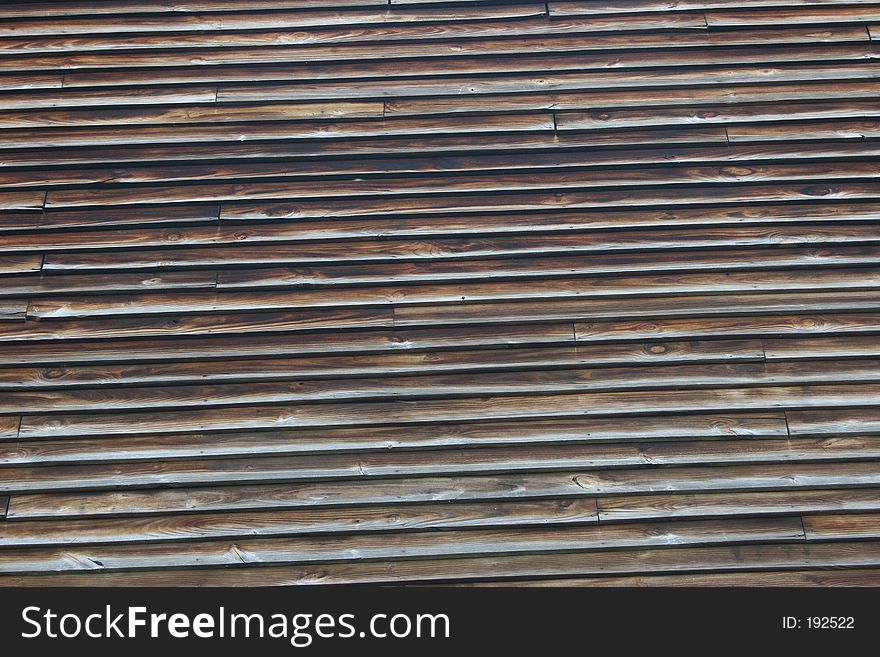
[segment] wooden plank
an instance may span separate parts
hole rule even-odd
[[[880,382],[880,358],[839,362],[811,361],[793,363],[755,362],[641,366],[637,367],[579,368],[501,372],[436,373],[404,376],[365,376],[354,378],[287,379],[249,382],[245,387],[239,383],[215,383],[207,385],[148,386],[98,390],[74,388],[7,391],[0,403],[0,413],[85,412],[92,409],[123,410],[138,408],[157,408],[345,400],[377,400],[470,395],[542,394],[597,391],[712,388],[726,385],[741,386],[836,384]]]
[[[869,408],[862,409],[844,409],[822,413],[810,412],[791,412],[786,414],[792,435],[818,435],[857,434],[877,432],[880,425],[880,408]]]
[[[410,449],[502,446],[506,445],[583,444],[636,441],[787,438],[788,434],[783,413],[764,413],[758,414],[737,413],[729,414],[641,417],[630,418],[626,423],[602,418],[447,424],[435,426],[412,426],[402,433],[397,427],[379,427],[274,431],[154,435],[91,440],[78,439],[22,441],[0,447],[0,464],[11,465],[152,461],[181,458],[311,454],[382,451],[393,449]]]
[[[539,215],[432,217],[263,224],[245,222],[217,227],[175,227],[171,229],[57,232],[40,234],[0,235],[0,243],[7,252],[44,251],[44,270],[74,270],[197,266],[220,267],[230,264],[306,264],[381,261],[424,261],[436,259],[587,253],[594,259],[605,252],[765,246],[858,245],[877,243],[877,236],[869,225],[877,204],[858,205],[779,206],[740,208],[614,211]],[[132,247],[143,247],[137,250],[116,251]],[[54,253],[79,249],[76,253]],[[527,242],[519,234],[529,234]]]
[[[544,257],[540,256],[520,259],[450,260],[435,262],[364,264],[354,269],[349,265],[328,265],[315,267],[240,269],[219,272],[217,290],[250,289],[263,287],[286,288],[310,285],[330,285],[390,282],[414,282],[435,281],[558,276],[582,274],[642,272],[731,270],[770,267],[814,267],[848,265],[871,265],[880,263],[880,246],[798,249],[689,250],[683,259],[679,253],[672,252],[579,256]]]
[[[771,141],[786,138],[821,139],[848,139],[863,140],[877,137],[880,133],[880,122],[869,120],[860,120],[856,118],[836,121],[819,121],[807,123],[794,123],[787,125],[774,124],[740,125],[729,124],[725,127],[731,143]]]
[[[575,145],[577,138],[567,144],[552,141],[545,135],[529,135],[520,145],[536,148],[553,143],[558,149],[530,154],[527,168],[509,154],[465,155],[450,156],[439,161],[429,157],[401,157],[352,160],[324,160],[297,162],[293,169],[290,162],[241,162],[188,165],[134,165],[95,169],[52,167],[43,172],[3,170],[0,186],[53,186],[73,184],[101,184],[106,186],[163,182],[303,178],[328,174],[337,176],[366,175],[434,174],[449,172],[529,171],[591,169],[599,167],[691,163],[741,163],[740,177],[744,179],[752,161],[764,166],[777,161],[823,158],[851,162],[880,156],[880,148],[872,143],[796,145],[783,144],[716,148],[691,145],[679,148],[628,149],[619,151],[593,150],[585,152],[561,147]],[[258,145],[250,155],[255,159],[284,157],[284,149],[272,148],[261,150]],[[734,167],[726,165],[720,175],[731,175]],[[644,175],[645,183],[652,183],[653,176]],[[670,182],[674,181],[676,168],[670,171]]]
[[[398,315],[402,323],[410,323],[417,318],[430,317],[433,312],[443,312],[443,307],[431,306],[424,315],[421,306],[403,304],[441,304],[456,303],[456,308],[490,301],[538,299],[546,303],[557,299],[615,297],[597,301],[595,308],[599,317],[628,296],[710,294],[716,296],[757,292],[804,291],[822,291],[839,287],[872,291],[880,287],[880,269],[864,267],[848,269],[819,269],[807,275],[801,271],[698,273],[643,275],[621,275],[611,280],[605,277],[571,278],[536,281],[498,281],[452,284],[342,288],[331,287],[314,290],[274,291],[211,291],[136,293],[95,298],[87,296],[34,299],[28,304],[27,317],[39,319],[82,318],[107,315],[147,315],[186,312],[221,312],[277,309],[387,305],[402,306]],[[667,300],[670,314],[678,314],[676,300]],[[683,297],[682,304],[688,313],[689,300]],[[642,310],[652,308],[650,301]]]
[[[26,310],[26,303],[22,300],[10,299],[12,300],[0,300],[0,326],[5,326],[7,322],[13,322],[18,323],[25,318]]]
[[[8,191],[0,192],[0,210],[39,210],[43,208],[46,194],[44,191],[35,190],[33,191]]]
[[[27,91],[11,92],[0,95],[0,110],[7,110],[28,108],[33,109],[76,106],[133,105],[212,103],[216,101],[217,89],[215,85],[203,86],[179,86],[168,88],[144,86],[121,90],[101,89],[82,91],[63,89],[49,93],[45,91]]]
[[[17,128],[31,129],[45,127],[50,128],[118,125],[122,126],[195,124],[237,122],[257,123],[262,121],[364,118],[379,117],[383,116],[383,103],[376,102],[291,103],[256,106],[222,107],[211,105],[194,106],[140,107],[119,107],[91,109],[83,109],[82,105],[88,104],[77,101],[73,109],[48,110],[37,114],[31,109],[12,111],[8,110],[0,113],[0,128],[6,129]],[[105,93],[106,105],[115,105],[114,98]],[[69,104],[66,100],[56,106],[63,106]]]
[[[69,0],[65,2],[40,1],[27,3],[13,3],[0,9],[0,18],[23,18],[87,16],[106,14],[186,12],[246,11],[286,8],[309,8],[383,6],[388,4],[386,0],[329,0],[298,0],[294,2],[289,0],[206,0],[149,0],[133,5],[125,0]],[[416,0],[404,0],[402,4],[408,4]]]
[[[244,538],[236,542],[204,541],[189,543],[185,551],[172,544],[142,544],[134,546],[81,546],[59,550],[48,548],[13,549],[0,551],[0,573],[100,571],[121,571],[147,567],[158,568],[233,566],[244,563],[265,565],[286,563],[359,562],[380,559],[499,556],[527,553],[539,554],[624,548],[628,549],[661,546],[713,545],[748,541],[753,544],[802,541],[803,529],[798,518],[782,518],[718,522],[702,521],[663,523],[661,527],[651,525],[593,526],[566,528],[483,530],[381,534],[351,536],[284,538]]]
[[[100,275],[48,276],[40,275],[5,277],[0,282],[0,296],[36,295],[81,292],[163,290],[215,288],[217,272],[207,271],[192,271],[190,272],[168,272],[157,275],[153,273],[143,274],[120,274],[110,278]]]
[[[298,158],[298,165],[308,168],[322,165],[307,165],[304,160],[335,156],[383,156],[420,155],[428,151],[461,157],[465,153],[500,153],[530,149],[539,152],[555,152],[578,148],[597,148],[616,145],[629,147],[636,140],[643,146],[683,144],[729,144],[723,128],[708,126],[651,129],[621,132],[607,131],[553,133],[553,116],[502,115],[473,118],[465,125],[461,122],[449,122],[448,134],[401,137],[361,137],[356,140],[297,140],[297,129],[292,124],[282,125],[286,130],[275,129],[279,141],[268,141],[266,125],[238,125],[239,133],[231,133],[223,126],[201,126],[194,128],[196,141],[206,128],[215,131],[215,141],[208,143],[184,143],[187,134],[165,130],[163,135],[177,138],[179,142],[171,146],[128,145],[57,150],[46,149],[26,150],[0,149],[0,160],[4,167],[92,164],[115,165],[114,172],[121,169],[120,163],[171,162],[202,164],[202,160],[230,160],[236,163],[243,160]],[[393,133],[392,127],[401,125],[401,121],[389,121],[383,125],[387,132]],[[367,158],[354,161],[353,166],[369,167],[372,163]],[[106,137],[106,131],[91,133],[97,143]],[[65,137],[82,140],[83,134],[68,131]],[[214,175],[206,167],[200,166],[205,176]],[[132,132],[129,141],[136,142],[139,137]],[[230,142],[237,134],[246,138]],[[126,134],[120,134],[117,141],[127,138]],[[478,131],[481,126],[488,128],[482,133]],[[437,160],[431,160],[432,166],[438,166]],[[498,132],[505,127],[511,132]],[[33,136],[43,135],[46,129]]]
[[[664,318],[646,322],[637,320],[576,322],[575,327],[578,342],[601,342],[624,339],[671,339],[685,337],[755,336],[802,335],[808,336],[839,332],[851,335],[862,333],[875,333],[880,331],[880,315],[868,313],[841,313],[819,314],[806,312],[799,315],[795,314],[745,315],[719,318],[673,319]]]
[[[464,371],[472,372],[517,369],[645,364],[764,361],[764,352],[758,340],[720,340],[637,344],[548,346],[525,348],[454,350],[407,353],[390,353],[288,358],[250,358],[243,360],[180,361],[168,363],[148,363],[134,367],[129,363],[86,366],[7,368],[0,369],[0,388],[5,389],[155,383],[193,383],[215,381],[266,381],[296,378],[328,378],[356,375],[433,374]]]
[[[628,13],[726,9],[730,8],[739,9],[748,8],[748,10],[763,8],[794,7],[804,10],[817,6],[836,4],[831,0],[795,0],[791,2],[782,2],[778,0],[713,0],[677,0],[674,5],[662,0],[624,0],[620,2],[611,2],[588,0],[553,0],[547,4],[551,16],[603,15],[607,14]],[[848,0],[847,4],[872,4],[875,0]],[[403,4],[414,0],[402,0]],[[390,0],[398,4],[401,0]]]
[[[799,80],[819,81],[830,79],[836,74],[841,79],[875,79],[877,68],[873,63],[852,62],[845,66],[799,65],[753,67],[745,65],[732,68],[710,66],[696,71],[683,71],[667,68],[660,72],[645,70],[602,71],[583,73],[550,72],[546,75],[537,76],[531,75],[458,78],[452,80],[427,78],[402,84],[390,80],[370,81],[297,83],[293,84],[276,83],[269,85],[252,84],[244,85],[221,83],[216,98],[218,103],[231,102],[293,100],[299,101],[350,98],[391,98],[431,96],[527,93],[549,88],[555,91],[622,88],[628,90],[635,86],[658,87],[663,86],[730,85],[755,83],[759,80],[778,84]]]
[[[688,205],[716,203],[748,203],[873,200],[879,197],[880,183],[869,181],[813,181],[809,184],[785,181],[772,185],[752,184],[657,188],[630,190],[575,190],[551,193],[468,194],[444,196],[399,196],[327,199],[281,199],[272,204],[258,201],[224,202],[220,220],[310,219],[328,217],[351,217],[395,213],[417,214],[518,211],[583,208],[592,209],[656,206],[670,206],[675,209]]]
[[[481,19],[498,19],[544,15],[544,7],[536,3],[529,5],[516,4],[498,5],[475,5],[452,8],[420,8],[387,10],[371,9],[340,9],[336,11],[324,11],[304,9],[281,11],[212,13],[168,12],[161,16],[130,15],[122,22],[101,14],[86,17],[72,16],[62,21],[42,21],[27,19],[7,19],[0,23],[0,37],[94,34],[134,34],[140,32],[221,32],[227,30],[248,30],[319,27],[325,26],[420,22],[442,22]],[[659,27],[680,23],[674,18],[655,20]]]
[[[807,515],[803,517],[804,530],[807,541],[816,541],[870,539],[875,539],[880,533],[880,513],[847,513],[846,514],[820,515]]]
[[[644,466],[731,465],[756,463],[849,461],[880,458],[880,438],[862,437],[830,441],[823,439],[720,441],[700,442],[678,441],[553,446],[488,448],[479,449],[336,455],[188,460],[139,463],[19,466],[0,470],[0,492],[8,494],[63,491],[169,487],[372,479],[388,477],[411,477],[581,470],[591,472],[595,470]],[[22,436],[29,437],[23,425]]]
[[[847,125],[855,124],[861,118],[860,124],[869,129],[877,123],[867,120],[878,115],[876,105],[860,100],[848,100],[837,102],[789,103],[757,103],[745,105],[726,105],[717,106],[695,105],[676,107],[657,107],[630,109],[601,109],[588,112],[569,111],[556,113],[557,127],[560,131],[626,128],[641,128],[659,126],[704,124],[722,124],[729,130],[731,142],[781,138],[782,128],[776,125],[778,122],[799,120],[848,119]],[[820,138],[812,124],[805,126],[799,124],[791,126],[792,130],[799,128],[813,131],[814,138]],[[759,122],[753,125],[742,125],[742,122]]]
[[[774,85],[738,84],[727,87],[709,84],[695,87],[647,87],[638,91],[627,89],[607,89],[591,91],[512,93],[505,95],[467,95],[430,98],[393,99],[385,102],[386,117],[397,117],[449,114],[471,112],[506,112],[552,110],[582,110],[705,104],[714,103],[725,104],[840,100],[844,99],[865,100],[876,95],[878,84],[872,80],[841,79],[836,85],[824,81],[784,82]]]
[[[16,274],[28,272],[39,272],[42,266],[42,257],[38,254],[16,254],[14,255],[4,255],[0,256],[0,273],[5,274]]]
[[[107,319],[95,322],[52,323],[24,322],[0,324],[0,335],[9,340],[95,339],[102,338],[179,336],[196,335],[280,332],[317,329],[391,327],[394,321],[390,309],[375,308],[342,309],[318,309],[289,312],[261,313],[242,313],[234,315],[179,315],[162,318],[149,318]]]
[[[840,542],[825,544],[782,544],[603,551],[552,555],[520,555],[505,557],[478,557],[449,559],[325,564],[310,566],[265,566],[257,568],[156,570],[127,573],[99,573],[4,576],[1,581],[7,586],[80,586],[169,585],[175,581],[178,586],[197,583],[203,586],[234,585],[276,585],[387,582],[413,581],[480,580],[514,577],[543,577],[571,575],[595,575],[745,571],[757,568],[789,570],[836,568],[876,568],[880,559],[880,545],[876,542]]]
[[[872,162],[849,161],[845,163],[734,166],[730,167],[668,167],[663,169],[631,168],[594,171],[587,179],[581,172],[535,171],[527,173],[474,173],[468,176],[443,175],[425,176],[388,176],[374,179],[328,180],[318,187],[311,181],[286,181],[282,183],[211,183],[176,186],[171,185],[93,190],[49,190],[45,204],[46,208],[153,203],[189,203],[260,199],[288,199],[328,197],[445,194],[456,192],[471,193],[477,190],[490,192],[547,189],[581,189],[653,185],[750,183],[770,181],[833,181],[837,179],[875,179],[880,177],[880,166]]]
[[[0,439],[5,440],[12,440],[17,439],[20,422],[20,417],[16,416],[0,416]]]
[[[286,139],[307,140],[326,140],[409,135],[442,135],[450,133],[466,134],[523,131],[528,132],[553,131],[553,117],[545,112],[513,116],[481,117],[436,117],[431,120],[393,120],[366,119],[331,122],[285,122],[289,104],[272,104],[259,110],[275,116],[279,120],[253,123],[190,125],[184,132],[172,125],[138,125],[111,127],[101,126],[99,130],[84,130],[76,128],[4,129],[0,150],[21,148],[119,145],[199,143],[220,141],[233,142]],[[118,116],[115,109],[111,116]]]
[[[846,11],[842,12],[834,6],[791,7],[775,8],[771,11],[745,9],[721,11],[717,10],[706,11],[704,15],[707,25],[711,28],[788,24],[825,24],[839,22],[877,22],[880,18],[880,8],[875,5],[847,7]]]
[[[575,342],[572,323],[545,324],[538,324],[485,328],[473,327],[463,331],[452,328],[391,330],[385,329],[315,331],[308,333],[297,332],[296,323],[286,327],[282,324],[271,327],[274,332],[267,336],[258,336],[246,330],[242,336],[169,337],[164,339],[117,339],[105,342],[78,342],[72,341],[32,343],[0,344],[0,363],[5,365],[35,363],[53,365],[62,362],[70,366],[77,363],[159,362],[168,360],[250,358],[259,356],[398,353],[489,347],[507,347],[569,344]]]
[[[244,46],[250,47],[304,44],[324,44],[431,39],[436,40],[456,40],[475,38],[570,34],[627,32],[631,30],[690,31],[706,32],[706,24],[702,15],[676,14],[668,13],[660,16],[571,18],[564,21],[547,20],[543,5],[535,3],[527,6],[495,8],[497,12],[519,12],[526,15],[516,20],[503,20],[474,16],[469,20],[465,17],[436,25],[428,11],[422,13],[426,21],[392,24],[366,24],[349,21],[349,26],[333,29],[327,23],[314,30],[301,23],[310,19],[284,14],[292,22],[299,20],[301,29],[279,30],[277,25],[262,17],[264,24],[260,31],[243,31],[242,23],[228,22],[226,27],[233,28],[222,35],[225,47]],[[156,34],[138,33],[120,35],[119,30],[127,31],[128,24],[117,26],[116,31],[97,34],[41,36],[36,34],[27,38],[4,37],[0,50],[4,54],[29,54],[37,52],[81,52],[123,49],[152,49],[217,47],[217,37],[213,31],[162,34],[167,16],[152,19],[159,26]],[[180,21],[176,27],[191,30],[192,26]],[[105,30],[114,27],[104,20]],[[627,36],[618,43],[627,43],[631,37]],[[673,37],[664,35],[667,44]],[[322,14],[328,16],[338,15],[334,12]],[[34,22],[34,32],[39,24]]]
[[[574,19],[542,23],[548,33],[541,36],[520,35],[516,39],[472,36],[464,40],[436,40],[436,33],[421,32],[417,41],[390,40],[365,42],[332,40],[328,43],[314,43],[327,36],[327,30],[311,33],[312,42],[304,41],[295,46],[283,45],[297,39],[294,33],[252,33],[250,40],[238,38],[234,33],[223,35],[237,40],[231,43],[205,40],[191,34],[192,45],[200,48],[196,53],[174,49],[180,43],[170,42],[165,49],[145,50],[156,43],[133,42],[128,45],[142,50],[52,51],[51,46],[46,54],[7,56],[0,64],[0,70],[65,70],[152,67],[214,66],[242,64],[279,64],[345,61],[349,64],[373,60],[410,59],[412,64],[422,64],[414,58],[429,59],[494,55],[579,52],[579,59],[596,50],[614,50],[622,63],[641,56],[631,51],[649,49],[659,56],[674,48],[701,48],[681,55],[687,57],[700,57],[704,48],[719,48],[736,57],[730,46],[750,46],[749,50],[759,50],[770,45],[829,44],[870,42],[864,26],[828,25],[820,27],[776,26],[771,35],[767,30],[736,29],[718,33],[699,30],[631,33],[595,32],[576,33],[582,23]],[[75,45],[87,48],[98,45],[78,38]],[[529,26],[535,34],[542,24],[532,21]],[[47,44],[42,41],[35,46],[38,51]],[[457,28],[452,23],[444,29]],[[495,27],[484,24],[485,30]]]
[[[682,412],[791,410],[842,407],[870,407],[875,404],[880,384],[858,385],[832,385],[706,389],[695,392],[688,390],[664,390],[561,394],[466,397],[435,400],[372,402],[327,402],[316,404],[265,405],[194,410],[182,409],[169,413],[157,411],[142,411],[136,414],[122,412],[78,415],[24,415],[18,435],[23,439],[108,435],[132,433],[165,433],[191,431],[326,427],[470,421],[474,420],[627,415],[637,408],[639,414]]]
[[[19,521],[7,523],[0,538],[2,549],[44,546],[98,545],[105,544],[181,541],[263,536],[293,536],[313,534],[347,534],[410,530],[577,525],[597,524],[595,500],[589,499],[570,499],[483,503],[458,503],[378,506],[361,508],[254,511],[239,513],[172,515],[141,518],[97,518],[69,521]]]
[[[0,232],[27,229],[33,229],[38,227],[41,216],[41,211],[34,210],[30,211],[0,211]]]
[[[574,578],[562,577],[547,579],[505,580],[504,586],[529,587],[633,587],[642,586],[675,587],[851,587],[877,586],[880,582],[880,569],[864,568],[847,568],[842,570],[765,570],[732,572],[700,573],[677,575],[645,575],[581,577]],[[449,586],[471,586],[475,587],[498,586],[496,582],[470,582],[453,584]]]
[[[880,352],[880,344],[875,336],[824,336],[805,338],[788,338],[780,339],[770,338],[762,340],[765,354],[767,359],[844,358],[848,357],[873,355]]]
[[[157,83],[174,84],[220,82],[224,83],[287,82],[297,80],[310,83],[320,80],[336,79],[343,88],[354,80],[368,78],[385,79],[391,87],[397,78],[405,76],[422,76],[426,78],[451,75],[496,74],[543,72],[549,75],[564,71],[599,71],[612,67],[619,69],[665,66],[678,67],[685,63],[689,65],[720,65],[764,63],[821,62],[832,60],[853,61],[875,59],[875,53],[863,35],[862,43],[854,44],[826,45],[820,51],[813,47],[774,47],[738,49],[686,50],[665,50],[607,54],[575,51],[565,55],[517,53],[516,57],[469,57],[461,55],[448,59],[426,58],[409,62],[404,71],[394,59],[352,62],[277,64],[256,69],[251,66],[232,65],[172,67],[143,72],[127,70],[92,71],[87,73],[72,72],[63,75],[64,87],[97,87]],[[14,72],[0,78],[11,88],[20,83],[37,88],[60,86],[62,78],[33,76],[32,80]]]
[[[880,492],[876,489],[822,489],[818,490],[796,490],[761,492],[694,493],[637,495],[613,497],[601,497],[597,499],[600,521],[605,522],[674,518],[783,515],[792,514],[880,511]],[[826,516],[804,516],[805,524],[808,517],[821,518]]]
[[[767,292],[753,295],[745,294],[712,296],[708,294],[673,297],[640,297],[636,308],[628,299],[550,299],[546,300],[481,302],[402,306],[394,308],[394,327],[439,325],[451,322],[460,324],[515,323],[537,321],[634,319],[638,318],[667,320],[675,318],[773,314],[822,313],[828,311],[880,310],[874,292],[852,293],[845,297],[828,292],[805,292],[799,295]],[[10,337],[16,337],[26,333],[25,329],[13,327],[5,332]],[[741,329],[736,335],[749,334]]]
[[[69,210],[61,212],[43,212],[38,226],[39,230],[53,229],[76,228],[80,230],[105,226],[133,224],[216,224],[219,218],[220,208],[218,204],[195,204],[185,205],[150,207],[119,207],[103,209],[97,208],[86,210]],[[31,236],[32,246],[36,246],[41,250],[45,250],[44,243],[40,241],[40,235]],[[173,243],[174,228],[166,233],[165,243]]]
[[[564,499],[657,492],[706,492],[877,487],[880,483],[880,466],[876,461],[844,463],[805,463],[606,470],[587,472],[527,473],[488,476],[428,477],[383,480],[380,486],[376,481],[347,481],[116,491],[87,491],[21,494],[11,495],[8,514],[9,520],[118,516],[161,513],[182,513],[263,509],[297,509],[321,507],[384,504],[528,500],[545,498]]]

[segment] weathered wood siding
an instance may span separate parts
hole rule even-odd
[[[880,2],[817,0],[550,1],[512,0],[77,0],[3,4],[0,8],[0,585],[245,585],[359,582],[519,583],[537,585],[847,585],[880,581]]]

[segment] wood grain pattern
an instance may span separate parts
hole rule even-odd
[[[0,5],[0,585],[259,585],[370,583],[555,586],[864,585],[880,583],[880,68],[878,1],[628,0],[277,0],[41,0]]]

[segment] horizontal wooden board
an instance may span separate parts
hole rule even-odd
[[[880,483],[880,466],[875,462],[830,463],[805,463],[615,470],[586,472],[514,474],[510,475],[386,479],[378,488],[375,482],[354,481],[167,489],[20,494],[11,497],[8,514],[9,519],[64,518],[224,510],[271,508],[294,508],[428,502],[558,498],[562,499],[657,492],[703,492],[781,490],[808,488],[877,487]]]
[[[511,502],[401,505],[340,509],[314,509],[306,510],[157,516],[142,518],[87,519],[68,521],[19,521],[8,523],[0,537],[0,544],[3,548],[69,545],[181,541],[262,536],[293,536],[313,534],[345,534],[411,530],[427,530],[596,524],[597,520],[595,500],[589,499],[572,499]]]
[[[627,415],[635,404],[641,414],[677,412],[792,410],[831,407],[870,407],[875,405],[880,384],[832,385],[704,389],[696,393],[687,389],[617,392],[467,397],[433,400],[375,402],[266,405],[197,410],[177,410],[172,413],[142,411],[134,415],[122,412],[63,416],[26,415],[22,417],[19,436],[27,439],[72,436],[94,436],[133,433],[133,420],[137,418],[137,432],[149,433],[289,427],[296,428],[468,421],[472,420]]]
[[[600,521],[612,523],[621,521],[672,518],[782,515],[796,513],[830,513],[876,511],[880,506],[880,492],[876,489],[818,489],[760,492],[701,493],[636,495],[613,497],[601,497],[597,499]],[[804,517],[822,520],[825,516],[817,515]]]
[[[0,465],[21,465],[153,461],[182,458],[310,454],[383,451],[397,449],[460,448],[513,445],[580,444],[676,440],[749,439],[788,438],[784,413],[763,412],[704,415],[681,415],[632,418],[625,423],[605,418],[534,420],[512,422],[464,423],[408,427],[404,433],[398,427],[345,427],[336,429],[280,430],[258,432],[198,433],[117,437],[112,440],[98,439],[77,439],[20,441],[0,445]]]
[[[756,340],[721,340],[638,344],[549,346],[525,348],[489,349],[303,357],[290,359],[206,360],[148,364],[138,366],[110,365],[36,368],[0,368],[0,388],[6,389],[128,384],[280,380],[295,378],[327,378],[356,375],[429,374],[463,371],[475,372],[496,370],[644,364],[759,361],[765,359],[761,343]]]
[[[558,528],[451,531],[324,538],[244,538],[234,544],[219,541],[190,543],[184,552],[177,545],[145,544],[134,546],[79,547],[56,551],[50,548],[11,549],[0,552],[0,574],[36,572],[117,571],[154,567],[162,568],[227,566],[245,564],[309,563],[316,562],[359,563],[382,559],[464,556],[559,553],[620,548],[639,548],[661,546],[709,545],[750,541],[755,543],[797,541],[803,538],[803,529],[798,518],[718,521],[669,522],[659,526],[633,524],[613,527],[595,526],[572,528]]]
[[[7,493],[196,486],[212,483],[220,485],[258,483],[372,479],[388,477],[410,477],[581,470],[586,471],[643,466],[726,465],[756,463],[845,461],[880,458],[880,438],[862,437],[834,440],[816,439],[725,441],[716,440],[706,444],[683,441],[643,442],[633,445],[623,443],[582,446],[524,447],[489,448],[457,451],[380,453],[368,454],[190,460],[161,463],[39,466],[0,470],[0,492]]]
[[[194,584],[205,586],[228,585],[278,585],[405,581],[485,580],[494,578],[547,576],[722,571],[741,571],[759,567],[783,570],[810,568],[875,568],[880,558],[878,542],[840,542],[829,544],[782,544],[603,551],[552,555],[521,555],[506,557],[480,557],[451,559],[324,564],[313,566],[264,566],[257,568],[238,568],[234,573],[205,569],[156,570],[130,573],[93,573],[84,574],[3,576],[5,586],[61,585],[68,586],[101,586]]]

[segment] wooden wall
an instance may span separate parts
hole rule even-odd
[[[880,584],[880,2],[805,0],[442,1],[408,0],[77,0],[0,5],[0,519],[0,585],[259,584],[366,582],[723,585]]]

